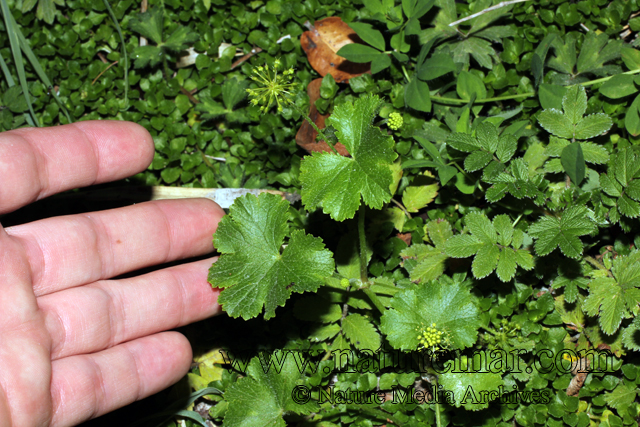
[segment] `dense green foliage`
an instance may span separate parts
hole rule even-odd
[[[152,166],[135,179],[150,185],[169,184],[197,187],[269,188],[301,193],[302,203],[289,206],[272,195],[239,198],[213,239],[222,256],[210,271],[209,281],[224,289],[219,299],[229,316],[209,330],[201,346],[227,347],[229,359],[202,360],[189,376],[195,389],[212,388],[205,399],[205,419],[231,426],[283,425],[290,423],[321,425],[546,425],[550,426],[637,425],[640,412],[638,399],[640,335],[640,85],[640,51],[634,46],[640,23],[637,0],[525,1],[488,10],[499,1],[407,0],[255,0],[166,0],[152,3],[143,15],[131,0],[113,2],[113,21],[105,3],[71,0],[54,8],[51,0],[39,0],[55,18],[39,15],[32,1],[5,2],[54,87],[48,88],[29,61],[25,66],[33,115],[22,93],[18,68],[5,27],[0,28],[0,50],[6,79],[0,82],[0,127],[8,130],[34,121],[48,126],[73,120],[114,119],[138,121],[152,133],[157,149]],[[304,88],[317,76],[298,42],[307,22],[338,15],[356,31],[363,44],[347,44],[338,53],[354,62],[371,63],[371,73],[352,78],[347,85],[325,76],[316,105],[351,156],[346,158],[330,152],[307,155],[293,140],[310,103]],[[276,59],[295,71],[292,102],[264,111],[247,97],[256,66],[273,66]],[[475,367],[473,354],[491,357],[491,350],[516,355],[512,361],[524,369]],[[610,350],[607,369],[592,359],[588,375],[570,371],[585,350]],[[420,366],[415,370],[372,363],[380,353],[396,355]],[[537,357],[548,352],[556,359],[554,369],[544,369]],[[194,425],[204,422],[201,414],[186,410],[180,414]],[[192,64],[178,67],[187,48],[198,54]],[[236,60],[256,47],[263,50],[234,65]],[[340,351],[351,351],[349,361],[338,357]],[[51,96],[59,90],[60,104]]]

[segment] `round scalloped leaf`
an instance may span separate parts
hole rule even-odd
[[[444,283],[429,282],[408,290],[398,293],[391,301],[389,310],[385,312],[381,319],[381,330],[387,337],[391,345],[395,348],[403,350],[415,350],[418,346],[419,330],[434,323],[439,330],[445,331],[452,349],[460,349],[471,346],[476,342],[478,329],[480,325],[479,312],[476,303],[476,299],[471,293],[468,286],[462,283],[442,284]]]

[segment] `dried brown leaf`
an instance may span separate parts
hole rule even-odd
[[[325,141],[316,142],[317,132],[305,119],[296,135],[296,143],[309,152],[330,152],[331,150]],[[320,114],[315,105],[315,101],[320,97],[319,93],[322,80],[323,79],[319,78],[314,80],[308,85],[307,90],[310,100],[310,107],[309,116],[320,130],[325,128],[325,121],[329,114]],[[335,147],[338,153],[344,156],[350,156],[343,144],[337,143]]]
[[[340,18],[335,16],[323,19],[314,23],[310,30],[303,33],[300,40],[301,46],[305,52],[312,67],[323,77],[327,74],[331,74],[337,83],[347,83],[351,77],[355,77],[370,71],[370,63],[361,64],[350,62],[335,53],[346,44],[360,42],[359,36]]]

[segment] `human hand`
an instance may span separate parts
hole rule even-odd
[[[161,332],[218,314],[217,292],[207,282],[207,271],[212,261],[205,260],[168,268],[139,276],[117,280],[107,279],[145,267],[209,253],[213,250],[211,237],[224,212],[216,203],[205,199],[149,202],[113,210],[46,219],[5,229],[0,225],[0,427],[53,426],[74,425],[155,393],[178,381],[189,369],[192,357],[190,345],[184,336],[175,332]],[[0,133],[0,214],[9,212],[34,201],[65,190],[124,178],[145,169],[153,158],[154,148],[150,134],[140,126],[125,122],[94,121],[43,129],[30,128]]]

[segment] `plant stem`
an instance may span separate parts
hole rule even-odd
[[[405,215],[410,219],[412,218],[410,214],[403,205],[399,202],[392,198],[391,200],[398,208],[402,210]]]
[[[527,92],[521,94],[500,96],[491,98],[477,99],[473,102],[476,104],[501,101],[526,97],[526,98],[535,96],[537,92]],[[585,87],[600,83],[605,82],[618,75],[631,75],[640,74],[640,69],[630,71],[585,82],[577,84]],[[431,99],[434,102],[446,104],[458,104],[460,105],[469,103],[470,99],[460,99],[436,96],[432,96]]]
[[[585,255],[584,260],[588,262],[595,267],[600,270],[609,272],[609,270],[603,265],[594,258],[590,256],[586,256]]]
[[[332,143],[326,138],[324,134],[309,116],[298,106],[295,103],[291,102],[291,103],[294,107],[307,121],[316,131],[327,144],[334,154],[339,155],[339,154]]]
[[[579,84],[584,87],[607,81],[614,77],[618,75],[631,75],[638,74],[640,73],[640,69],[636,69],[638,70],[634,70],[618,74],[611,76],[601,78],[582,83]]]
[[[437,427],[441,427],[440,406],[438,402],[437,396],[438,388],[438,384],[437,375],[434,381],[434,392],[433,390],[435,401],[435,405],[436,425]]]
[[[367,249],[365,229],[365,205],[361,203],[358,213],[358,232],[359,238],[360,260],[360,278],[363,286],[365,286],[368,281],[367,262],[367,258],[366,249]]]
[[[536,92],[528,92],[522,94],[502,96],[498,97],[482,99],[476,99],[474,102],[475,104],[493,102],[528,97],[536,96]],[[454,104],[465,104],[469,103],[470,99],[461,99],[442,97],[436,96],[432,96],[431,99],[433,102],[437,102],[447,104],[447,103]]]
[[[372,290],[368,288],[364,288],[363,291],[369,298],[374,305],[380,312],[383,315],[386,310],[386,309],[384,305],[377,296]]]

